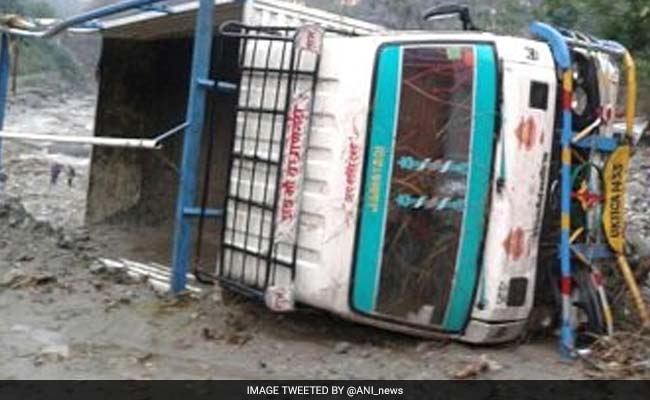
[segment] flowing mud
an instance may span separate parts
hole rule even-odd
[[[7,177],[5,192],[21,199],[27,210],[38,219],[47,221],[57,226],[76,227],[83,225],[84,208],[91,148],[87,146],[60,144],[48,142],[28,142],[8,141],[4,144],[3,169]],[[11,96],[5,124],[5,129],[11,132],[33,134],[91,136],[93,131],[95,95],[64,92],[52,89],[34,89],[24,88],[16,96]],[[55,184],[50,184],[52,172],[56,168],[62,169]],[[68,182],[70,170],[74,170],[74,176],[70,186]]]
[[[90,150],[84,147],[9,142],[4,146],[8,178],[0,203],[0,379],[48,379],[317,378],[445,379],[449,378],[520,379],[571,379],[584,377],[579,365],[560,363],[555,338],[497,347],[475,347],[446,342],[429,342],[348,323],[329,315],[305,310],[291,315],[273,315],[260,305],[244,301],[224,303],[218,288],[204,287],[199,295],[173,298],[153,290],[149,281],[139,280],[97,262],[98,257],[126,257],[142,262],[167,260],[167,238],[125,230],[122,226],[83,228],[83,216]],[[12,101],[7,130],[60,134],[91,134],[94,97],[25,91]],[[644,186],[650,174],[650,164],[635,166],[631,200],[632,226],[647,235],[650,231]],[[52,165],[65,166],[57,184],[50,185]],[[65,168],[72,166],[77,175],[69,188]],[[647,149],[637,160],[647,160]],[[148,238],[136,244],[138,236]]]

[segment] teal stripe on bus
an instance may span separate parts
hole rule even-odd
[[[362,211],[353,294],[353,306],[356,310],[371,314],[375,309],[383,251],[382,252],[390,188],[395,138],[397,126],[401,79],[402,48],[396,44],[382,48],[379,56],[374,104],[371,124],[372,128],[367,149],[367,162]]]
[[[475,72],[474,112],[470,155],[470,169],[465,208],[453,287],[443,325],[445,331],[457,332],[463,329],[471,311],[473,296],[477,282],[480,253],[485,232],[485,219],[490,188],[490,173],[492,167],[497,89],[497,64],[493,48],[488,45],[476,45],[475,50],[476,67]]]

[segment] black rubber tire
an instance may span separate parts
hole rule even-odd
[[[585,266],[576,266],[574,277],[575,289],[577,292],[577,299],[575,299],[573,304],[584,312],[587,317],[587,322],[585,326],[578,330],[576,343],[579,347],[593,341],[595,337],[603,335],[607,333],[607,327],[604,316],[604,312],[597,289],[592,280],[590,271]]]
[[[578,74],[578,78],[574,83],[574,92],[583,91],[586,95],[586,105],[584,110],[580,114],[574,109],[573,116],[573,129],[576,131],[581,131],[593,123],[599,117],[600,99],[600,95],[598,81],[598,71],[595,60],[577,52],[573,52],[574,68],[574,72]]]

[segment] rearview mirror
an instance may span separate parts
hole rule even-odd
[[[423,14],[423,20],[428,21],[439,19],[446,19],[457,15],[463,26],[463,30],[479,30],[474,24],[471,18],[469,7],[465,5],[451,4],[446,4],[437,6],[436,6],[428,10]]]

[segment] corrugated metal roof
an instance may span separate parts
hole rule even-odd
[[[249,0],[245,1],[227,0],[216,0],[215,19],[216,25],[227,21],[234,20],[249,24],[264,25],[285,25],[294,26],[303,23],[317,23],[327,27],[349,30],[359,33],[367,33],[383,31],[383,27],[325,11],[277,0]],[[104,37],[137,40],[149,40],[165,38],[188,36],[192,34],[194,30],[197,10],[199,5],[197,0],[169,6],[169,14],[158,11],[144,11],[131,15],[102,22],[100,32]]]

